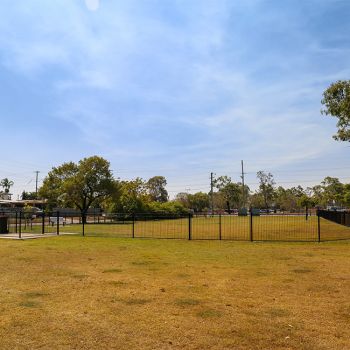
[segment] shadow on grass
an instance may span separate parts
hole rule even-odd
[[[40,303],[36,301],[30,300],[26,300],[28,301],[24,301],[19,304],[19,306],[29,308],[35,308],[40,306]]]
[[[188,306],[192,306],[199,305],[201,302],[198,300],[197,299],[185,298],[181,299],[180,297],[180,299],[176,299],[175,303],[176,305],[184,307]]]
[[[42,297],[48,295],[48,294],[43,292],[37,291],[31,291],[33,292],[29,292],[25,293],[25,296],[28,298],[37,298]]]
[[[313,271],[314,270],[312,270],[308,268],[301,268],[297,269],[291,270],[293,271],[291,272],[303,274],[304,273],[309,273]]]
[[[197,316],[203,318],[212,318],[219,317],[223,316],[223,313],[220,311],[212,309],[204,309],[197,313]]]
[[[113,268],[111,269],[107,269],[102,271],[102,273],[119,273],[123,271],[122,269],[117,268]]]
[[[131,298],[126,300],[123,302],[127,305],[143,305],[151,302],[151,300],[149,299],[135,298]]]
[[[285,317],[290,316],[290,312],[287,310],[281,308],[275,307],[268,309],[265,313],[269,315],[269,316],[274,318],[281,317]]]
[[[110,281],[108,282],[110,285],[117,286],[123,286],[127,285],[127,283],[122,281]]]

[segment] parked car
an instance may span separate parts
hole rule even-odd
[[[34,219],[38,217],[42,217],[44,213],[42,209],[36,207],[33,207],[32,209],[31,207],[32,219]]]

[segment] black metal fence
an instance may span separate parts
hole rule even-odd
[[[235,214],[218,214],[212,215],[205,213],[200,213],[185,215],[156,214],[112,213],[91,213],[84,216],[76,211],[70,212],[66,210],[62,213],[58,210],[50,213],[39,213],[19,211],[7,213],[8,221],[8,232],[20,238],[43,235],[78,234],[86,236],[105,237],[145,238],[203,240],[231,240],[254,241],[321,241],[350,239],[349,214],[345,213],[322,211],[312,215],[298,214],[269,214],[256,216],[251,213],[246,216],[239,216]]]
[[[350,226],[350,212],[342,211],[335,211],[323,210],[319,210],[318,212],[319,216],[323,218],[338,224],[346,226]]]

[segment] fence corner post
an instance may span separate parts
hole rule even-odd
[[[132,238],[135,238],[135,213],[133,213],[132,218],[133,222],[132,220]]]
[[[221,212],[219,215],[219,240],[222,240],[222,221]]]
[[[192,240],[192,217],[191,213],[189,213],[188,218],[188,240]]]

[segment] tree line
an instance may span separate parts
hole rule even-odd
[[[235,182],[227,175],[218,176],[213,181],[213,191],[192,193],[180,192],[171,201],[166,189],[167,183],[165,176],[154,176],[147,180],[138,177],[132,180],[122,180],[114,178],[110,169],[110,163],[103,158],[96,156],[82,159],[77,163],[69,162],[53,168],[48,174],[38,192],[38,197],[46,200],[46,207],[50,209],[58,207],[77,209],[86,214],[89,208],[98,208],[107,212],[130,213],[166,213],[174,215],[183,215],[190,212],[207,212],[214,211],[231,213],[241,208],[249,207],[294,212],[317,206],[324,208],[328,206],[350,207],[350,184],[344,184],[334,177],[327,177],[318,185],[305,188],[299,186],[288,188],[277,186],[272,173],[261,171],[257,172],[258,188],[254,191],[240,182]],[[23,192],[22,199],[35,199],[35,193]]]

